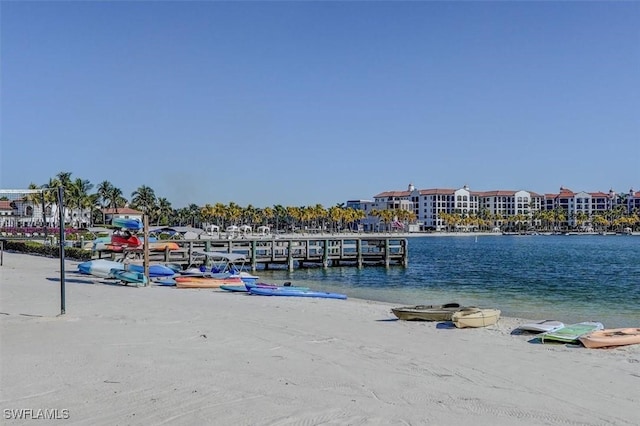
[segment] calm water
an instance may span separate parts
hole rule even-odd
[[[352,297],[402,304],[437,304],[455,301],[465,305],[500,308],[504,315],[532,319],[554,319],[570,323],[590,320],[603,322],[606,327],[640,326],[640,237],[636,236],[489,236],[417,237],[409,239],[409,267],[392,266],[389,270],[382,267],[341,267],[300,269],[293,271],[258,271],[263,280],[287,280],[319,290],[344,293]]]

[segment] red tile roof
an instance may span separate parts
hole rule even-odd
[[[407,197],[412,193],[409,191],[388,191],[384,192],[374,196],[374,198],[391,197]]]
[[[433,189],[429,189],[419,190],[419,194],[422,195],[452,195],[454,194],[456,190],[454,189],[444,189],[437,188]]]
[[[11,204],[11,201],[7,200],[0,200],[0,210],[13,210],[13,209],[10,204]]]
[[[102,210],[104,214],[131,214],[140,215],[145,214],[141,211],[140,211],[126,207],[121,207],[123,208],[112,209],[114,208],[107,208]]]

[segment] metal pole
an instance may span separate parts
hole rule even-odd
[[[44,231],[44,237],[45,243],[48,239],[48,229],[46,217],[46,211],[45,194],[43,190],[41,194],[42,208],[43,225]]]
[[[143,218],[143,237],[144,241],[143,252],[143,260],[144,274],[146,278],[146,287],[151,285],[150,281],[149,270],[149,246],[148,215],[144,213]]]
[[[64,198],[63,200],[64,189],[61,185],[58,188],[58,195],[59,217],[60,222],[59,231],[59,243],[60,265],[60,276],[61,308],[61,315],[64,315],[66,311],[65,306],[65,251],[64,218]]]

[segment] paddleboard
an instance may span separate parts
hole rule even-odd
[[[588,333],[598,330],[602,330],[605,326],[599,322],[582,322],[579,323],[568,325],[553,331],[545,332],[540,335],[541,342],[544,343],[548,341],[555,342],[573,343],[578,342],[580,337]]]
[[[515,329],[517,330],[535,333],[551,332],[559,329],[565,326],[565,324],[559,321],[551,320],[544,320],[544,321],[529,323],[521,325]]]
[[[252,288],[257,288],[276,289],[296,291],[309,291],[308,287],[297,286],[285,285],[287,286],[282,286],[274,284],[262,283],[249,283],[245,282],[244,284],[247,290],[249,290]]]
[[[347,299],[347,296],[343,294],[335,293],[312,291],[307,291],[293,290],[282,288],[273,289],[273,288],[254,287],[249,289],[250,293],[255,295],[270,296],[305,297],[339,299]]]

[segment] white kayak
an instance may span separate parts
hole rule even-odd
[[[111,269],[124,270],[124,264],[120,262],[103,259],[97,259],[90,261],[84,262],[78,265],[78,271],[84,274],[87,274],[103,278],[109,278],[111,275]]]
[[[565,324],[559,321],[551,320],[544,320],[544,321],[529,323],[521,325],[515,330],[537,333],[551,332],[562,328]]]

